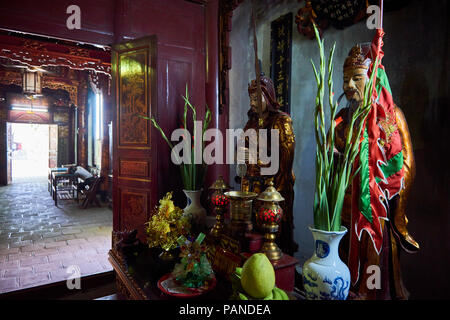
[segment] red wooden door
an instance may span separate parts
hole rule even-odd
[[[113,161],[113,230],[126,230],[138,229],[140,239],[145,241],[144,225],[150,217],[151,205],[155,201],[157,184],[155,148],[153,148],[150,121],[140,118],[139,115],[150,117],[155,115],[157,98],[156,91],[156,36],[151,36],[113,45],[112,58],[113,93],[115,104],[115,111],[113,127],[114,132]]]

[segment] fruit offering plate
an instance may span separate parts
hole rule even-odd
[[[202,287],[196,288],[190,288],[182,286],[173,276],[170,272],[159,279],[157,284],[158,288],[164,293],[171,296],[181,298],[192,298],[203,294],[213,289],[216,285],[217,281],[213,273],[212,279],[208,280]]]

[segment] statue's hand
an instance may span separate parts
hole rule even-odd
[[[251,150],[248,148],[244,147],[240,147],[237,151],[237,162],[243,162],[247,164],[249,163],[252,164],[256,164],[257,162],[257,157],[256,150]]]
[[[335,157],[340,160],[342,159],[343,155],[343,153],[339,152],[336,148],[335,146],[333,152]]]
[[[246,163],[248,158],[248,148],[244,147],[239,147],[237,150],[237,159],[236,159],[238,163]]]

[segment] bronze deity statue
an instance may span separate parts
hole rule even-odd
[[[351,292],[356,293],[356,299],[407,299],[409,294],[403,284],[399,260],[400,248],[409,253],[418,252],[419,245],[408,232],[407,227],[406,206],[415,174],[415,165],[412,145],[408,126],[403,113],[399,107],[395,105],[395,121],[386,118],[379,122],[385,132],[389,132],[398,129],[401,138],[403,157],[404,187],[399,194],[392,198],[386,206],[388,208],[387,221],[381,220],[383,231],[383,245],[379,255],[375,250],[368,233],[363,231],[360,241],[359,261],[360,262],[358,283],[352,285]],[[348,132],[348,126],[352,112],[363,100],[363,94],[365,85],[368,80],[368,72],[370,61],[364,53],[364,46],[356,45],[351,50],[344,63],[343,78],[343,88],[345,96],[348,102],[348,106],[340,110],[336,116],[337,121],[336,132],[336,144],[337,152],[342,152]],[[351,231],[354,224],[351,220],[352,189],[350,185],[347,190],[342,211],[342,224]],[[367,281],[372,274],[366,270],[371,265],[380,266],[381,276],[381,288],[369,288]],[[340,253],[343,260],[347,262],[349,251],[348,234],[341,243]]]
[[[245,160],[247,167],[247,171],[241,182],[243,191],[248,191],[260,194],[267,188],[272,180],[276,189],[282,196],[286,200],[281,203],[283,211],[283,215],[279,230],[277,240],[278,245],[285,254],[292,255],[298,250],[298,245],[294,242],[293,207],[295,176],[292,169],[295,149],[295,137],[290,116],[286,113],[279,110],[280,106],[277,101],[274,86],[271,79],[261,74],[260,79],[262,107],[261,118],[259,113],[257,87],[256,80],[252,80],[248,87],[248,91],[250,99],[250,109],[247,114],[248,120],[244,128],[244,132],[249,129],[253,129],[257,131],[260,129],[268,129],[268,141],[270,142],[270,129],[278,129],[279,133],[279,170],[273,175],[261,175],[261,168],[267,166],[260,161],[260,157],[256,155],[257,159],[256,164],[252,164],[247,155]],[[259,206],[258,201],[254,201],[254,212],[256,212]],[[268,143],[267,148],[270,155],[270,143]],[[247,144],[245,149],[248,151]]]

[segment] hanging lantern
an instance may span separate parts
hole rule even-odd
[[[258,209],[257,216],[257,221],[262,227],[265,233],[264,242],[261,248],[261,252],[266,254],[269,260],[278,260],[283,256],[281,251],[275,242],[276,237],[279,227],[279,223],[282,217],[283,211],[279,203],[280,202],[285,200],[275,188],[272,181],[271,181],[268,188],[258,196],[257,200],[262,201],[263,205]]]
[[[210,235],[217,238],[222,232],[224,227],[224,215],[227,209],[229,202],[228,196],[225,196],[225,191],[229,190],[229,186],[227,184],[224,180],[221,174],[218,179],[211,185],[209,189],[214,191],[213,192],[210,199],[211,203],[214,208],[214,211],[216,215],[216,223],[210,231]]]
[[[42,75],[38,72],[34,72],[26,70],[23,74],[23,90],[24,94],[34,95],[37,94],[41,94],[42,90],[41,83]]]

